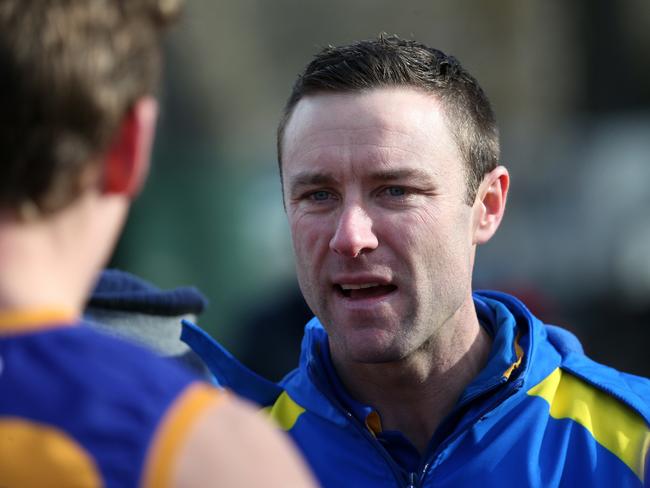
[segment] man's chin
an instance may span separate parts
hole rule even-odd
[[[370,364],[379,364],[388,363],[400,360],[404,356],[400,348],[395,346],[394,341],[386,337],[384,333],[373,333],[369,331],[365,331],[361,334],[357,334],[353,337],[348,336],[342,339],[341,347],[337,347],[337,341],[331,341],[332,354],[346,362],[350,362]]]

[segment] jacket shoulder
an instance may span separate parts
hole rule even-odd
[[[650,379],[623,372],[616,369],[599,363],[582,354],[570,353],[563,359],[561,368],[567,371],[600,390],[603,391],[634,410],[645,420],[646,424],[650,426]]]

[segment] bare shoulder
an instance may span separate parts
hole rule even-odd
[[[229,394],[222,394],[206,407],[189,428],[186,439],[180,446],[172,478],[174,486],[190,487],[221,486],[254,487],[308,487],[315,486],[311,476],[291,442],[268,422],[261,413],[248,404]]]

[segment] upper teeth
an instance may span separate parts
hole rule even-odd
[[[368,288],[376,286],[380,286],[379,285],[378,283],[367,283],[365,284],[342,284],[340,285],[343,290],[348,290],[359,289]]]

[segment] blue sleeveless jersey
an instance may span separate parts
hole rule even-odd
[[[48,325],[37,330],[9,329],[0,323],[0,487],[93,486],[121,487],[144,486],[166,486],[170,481],[175,449],[196,416],[215,401],[218,392],[206,384],[195,381],[193,376],[178,366],[139,347],[108,337],[82,325]]]

